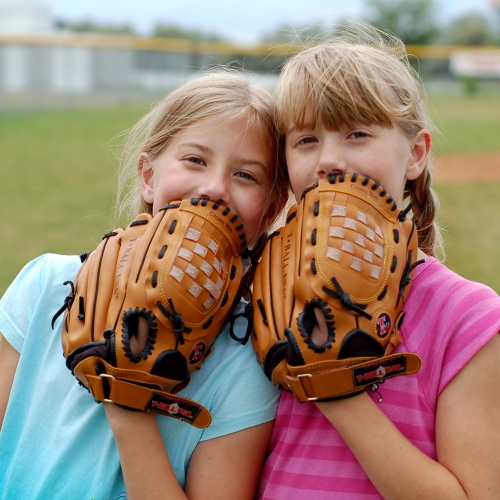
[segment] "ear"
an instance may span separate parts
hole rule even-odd
[[[148,154],[143,151],[140,155],[138,163],[138,170],[140,178],[142,196],[145,202],[152,204],[154,197],[154,174],[150,159]]]
[[[413,180],[419,177],[424,170],[426,166],[432,143],[431,133],[426,129],[421,129],[415,138],[412,142],[411,153],[406,172],[406,180]]]

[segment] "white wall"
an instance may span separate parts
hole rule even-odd
[[[53,23],[50,8],[47,2],[40,0],[0,0],[0,33],[20,33],[24,34],[47,33],[51,32],[53,28]]]

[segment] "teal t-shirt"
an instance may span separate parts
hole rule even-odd
[[[81,264],[78,257],[49,254],[32,261],[20,273],[0,301],[0,331],[11,345],[21,354],[0,436],[0,498],[11,500],[47,499],[110,500],[126,498],[117,448],[102,405],[96,403],[86,389],[79,385],[65,365],[60,338],[62,315],[57,321],[53,330],[49,324],[70,290],[63,282],[74,278]],[[212,414],[212,424],[206,429],[199,429],[173,418],[156,416],[176,476],[183,488],[190,458],[198,442],[228,434],[274,419],[279,395],[278,391],[265,377],[256,360],[250,343],[244,346],[232,340],[226,327],[216,341],[216,350],[192,377],[190,384],[180,394],[204,405]],[[243,332],[236,332],[240,338]]]

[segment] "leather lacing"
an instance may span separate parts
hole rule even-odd
[[[383,400],[381,393],[379,391],[379,385],[383,383],[384,381],[385,380],[381,380],[380,382],[372,384],[371,387],[371,391],[377,393],[379,397],[378,402],[382,404]]]
[[[182,345],[185,343],[184,336],[184,332],[188,333],[192,331],[190,328],[185,327],[183,319],[181,314],[176,311],[171,298],[167,298],[169,305],[172,312],[169,312],[163,305],[159,300],[157,303],[157,305],[161,311],[168,319],[172,321],[173,325],[173,330],[177,335],[179,344]]]
[[[250,337],[253,330],[253,307],[251,302],[248,302],[245,307],[243,312],[235,314],[231,314],[228,320],[230,325],[229,332],[232,339],[244,345],[247,343]],[[237,319],[241,317],[247,318],[247,327],[245,333],[241,338],[236,335],[234,331],[234,327]]]
[[[413,202],[410,201],[406,208],[402,209],[400,212],[398,216],[398,220],[401,222],[404,222],[407,216],[407,215],[411,210],[413,206]]]
[[[72,281],[68,280],[63,283],[65,286],[69,284],[71,287],[71,291],[65,299],[63,304],[61,308],[56,312],[52,319],[51,325],[53,330],[56,321],[61,314],[66,310],[70,310],[74,301],[75,295],[75,290],[74,285]]]
[[[351,310],[371,321],[372,316],[365,311],[366,304],[361,304],[353,302],[350,298],[349,294],[342,289],[338,281],[334,276],[331,279],[332,284],[336,287],[336,291],[329,288],[323,285],[323,291],[334,298],[339,300],[342,304],[347,310]]]
[[[408,253],[408,257],[404,268],[399,287],[398,298],[396,302],[396,307],[401,299],[404,305],[404,291],[406,287],[410,284],[411,280],[411,273],[416,267],[424,262],[424,260],[419,260],[412,264],[411,265],[412,257],[412,252],[411,249]]]

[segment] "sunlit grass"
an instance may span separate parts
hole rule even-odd
[[[2,222],[2,243],[0,249],[0,294],[4,291],[7,285],[26,262],[45,252],[70,253],[83,253],[94,248],[102,235],[110,229],[116,181],[116,163],[106,156],[108,147],[104,145],[117,134],[132,125],[145,110],[135,109],[114,109],[116,110],[48,111],[0,116],[0,214]]]
[[[442,135],[436,137],[437,152],[443,154],[470,151],[500,151],[500,95],[473,95],[471,96],[433,96],[430,100],[430,108],[431,114]]]
[[[444,230],[446,257],[445,262],[447,266],[468,279],[485,283],[500,293],[500,205],[499,201],[500,187],[500,181],[491,182],[454,183],[437,185],[436,190],[441,199],[441,212],[439,221]]]

